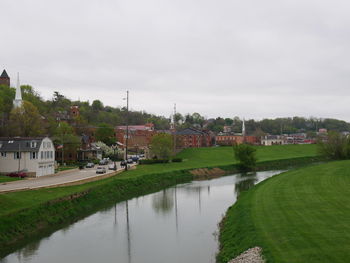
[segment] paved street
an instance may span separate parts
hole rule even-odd
[[[108,170],[108,165],[104,165],[108,173],[102,174],[96,174],[96,168],[91,168],[80,170],[75,170],[70,172],[68,171],[62,174],[58,175],[49,176],[45,176],[37,178],[21,180],[12,182],[4,183],[0,183],[0,193],[5,192],[26,190],[49,187],[62,185],[79,181],[83,181],[98,177],[104,177],[107,175],[116,172],[112,170]],[[119,162],[117,166],[119,171],[124,170],[124,168],[121,168]]]

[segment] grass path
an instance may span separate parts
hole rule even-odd
[[[269,262],[350,262],[350,161],[343,161],[324,164],[291,171],[272,178],[262,183],[250,191],[242,195],[238,202],[230,209],[224,222],[220,239],[222,248],[218,258],[220,262],[226,262],[231,258],[249,248],[257,245],[262,247],[264,255]]]

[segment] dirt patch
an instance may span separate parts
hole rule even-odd
[[[222,176],[226,174],[226,171],[223,170],[219,168],[211,168],[213,169],[205,168],[201,168],[199,169],[191,170],[190,173],[195,176],[193,177],[196,179],[207,179],[214,178]]]

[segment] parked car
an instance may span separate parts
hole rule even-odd
[[[108,160],[106,159],[102,159],[104,160],[100,160],[99,165],[104,165],[108,164]]]
[[[133,159],[132,158],[128,158],[127,161],[128,164],[132,164],[133,163]]]
[[[92,168],[96,165],[94,163],[90,162],[86,164],[86,168]]]
[[[101,166],[99,166],[98,168],[97,166],[96,173],[97,174],[101,174],[106,173],[106,168]]]
[[[132,157],[133,162],[138,162],[139,161],[139,157],[137,156],[133,156],[135,157]]]
[[[108,168],[110,170],[117,170],[117,165],[114,163],[113,163],[109,165]]]
[[[18,171],[20,172],[14,172],[7,174],[7,176],[12,177],[23,178],[27,177],[27,173],[23,171]]]

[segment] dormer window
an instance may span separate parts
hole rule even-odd
[[[31,145],[30,146],[31,148],[35,148],[36,146],[36,142],[35,141],[31,141]]]

